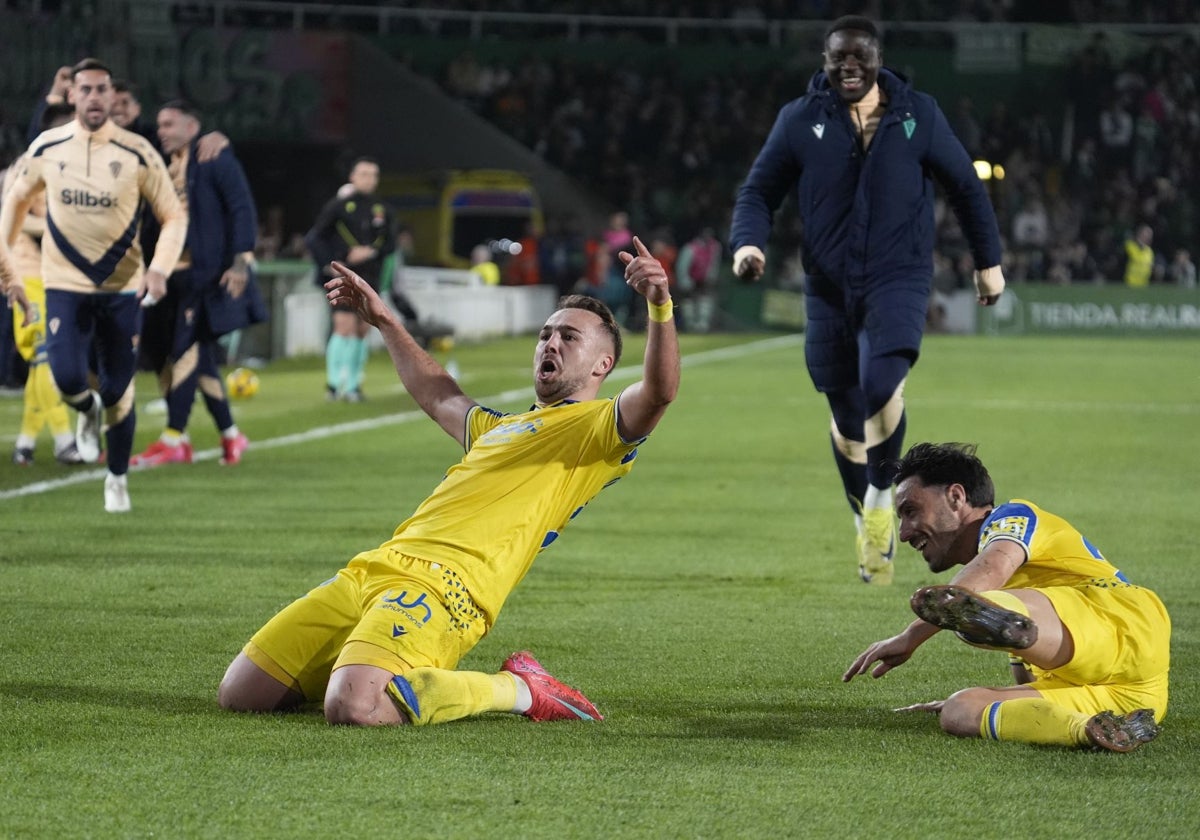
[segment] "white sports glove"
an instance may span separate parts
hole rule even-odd
[[[977,300],[984,305],[990,305],[996,302],[1004,290],[1006,285],[1001,266],[997,265],[981,270],[977,270],[974,274],[974,282],[977,292]]]
[[[760,276],[765,265],[765,255],[759,247],[751,245],[743,245],[736,250],[733,257],[733,271],[737,277],[745,279],[756,279]],[[755,259],[759,262],[757,271],[747,275],[746,272],[751,271],[748,264],[751,259]]]

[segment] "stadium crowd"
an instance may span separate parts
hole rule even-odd
[[[1194,39],[1176,36],[1147,39],[1145,50],[1118,61],[1101,31],[1069,62],[1068,100],[1060,103],[995,102],[986,115],[976,114],[971,99],[941,103],[957,135],[973,155],[1004,166],[1005,179],[992,181],[992,195],[1006,240],[1006,275],[1015,281],[1086,282],[1122,281],[1127,263],[1127,249],[1140,225],[1149,227],[1154,255],[1150,281],[1195,284],[1196,194],[1200,169],[1200,105],[1196,84],[1200,67]],[[802,93],[781,69],[731,75],[723,68],[689,84],[665,70],[638,72],[628,66],[528,56],[513,67],[478,60],[466,51],[447,64],[440,80],[445,90],[630,215],[634,229],[659,230],[673,242],[683,242],[704,226],[724,231],[733,194],[780,104]],[[937,282],[941,289],[964,288],[969,276],[965,244],[952,216],[941,206]],[[794,224],[781,226],[775,246],[790,254],[798,245],[798,230]],[[1118,4],[1105,4],[1101,17],[1115,15]],[[1004,4],[950,4],[954,6],[1010,7]]]
[[[1200,23],[1200,7],[1184,2],[1146,4],[1125,0],[1079,0],[1058,5],[1011,0],[899,0],[895,2],[699,0],[684,4],[631,0],[574,2],[450,0],[436,10],[776,20],[826,20],[841,13],[864,11],[885,21],[932,20],[1150,25],[1131,38],[1112,39],[1100,28],[1067,65],[1069,79],[1063,101],[995,100],[983,115],[968,98],[941,103],[957,135],[972,154],[1003,166],[1007,176],[990,184],[1005,243],[1005,275],[1012,281],[1165,283],[1195,287],[1200,175],[1200,60],[1193,28],[1163,25]],[[728,253],[714,263],[709,257],[711,232],[724,239],[734,193],[781,104],[801,94],[807,77],[779,66],[753,71],[720,67],[703,76],[683,79],[671,69],[641,69],[625,63],[530,55],[512,64],[482,61],[466,50],[437,71],[444,90],[603,198],[630,229],[652,231],[653,248],[675,275],[675,260],[683,253],[689,273],[678,293],[711,291],[713,266],[727,269]],[[536,271],[529,258],[506,265],[506,282],[548,282],[568,290],[602,291],[613,269],[611,231],[587,230],[578,219],[551,218],[537,249]],[[941,292],[968,287],[971,267],[964,239],[943,202],[940,206],[934,284]],[[786,206],[773,243],[781,285],[799,282],[799,223]],[[278,230],[276,208],[265,208],[261,256],[299,255],[298,232]],[[27,114],[0,115],[0,163],[14,159],[26,146]],[[35,13],[59,15],[65,27],[88,18],[87,3],[41,3]],[[175,17],[203,15],[209,4],[175,6]],[[422,2],[356,3],[420,9]],[[5,2],[5,10],[32,13],[28,4]],[[313,25],[335,25],[335,20],[314,18]]]
[[[683,0],[679,3],[672,0],[443,0],[435,5],[438,12],[469,12],[572,15],[649,18],[695,18],[754,22],[788,20],[829,20],[845,14],[864,14],[877,20],[1077,23],[1121,23],[1172,24],[1200,22],[1200,10],[1187,0],[1147,3],[1130,0],[1070,0],[1048,3],[1037,0]],[[256,23],[288,16],[291,11],[271,12],[269,6],[291,7],[291,0],[266,0],[247,10],[231,9],[227,12],[240,16],[244,23]],[[354,6],[417,10],[433,7],[427,0],[356,0]],[[199,18],[211,12],[212,3],[179,3],[175,15]],[[17,0],[9,0],[8,5],[28,5]],[[41,6],[56,5],[42,1]]]

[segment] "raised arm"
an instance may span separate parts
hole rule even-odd
[[[461,445],[465,445],[466,415],[476,403],[464,394],[454,379],[427,353],[422,349],[404,327],[393,311],[383,302],[369,284],[344,264],[335,261],[329,264],[333,277],[324,284],[331,305],[351,306],[361,319],[378,329],[399,376],[407,391],[433,420]]]
[[[626,283],[647,300],[649,309],[643,379],[625,389],[619,397],[619,416],[618,429],[624,440],[633,441],[648,435],[654,429],[677,394],[680,377],[680,358],[678,340],[665,268],[652,255],[636,235],[632,241],[637,253],[619,252],[619,257],[625,265]]]

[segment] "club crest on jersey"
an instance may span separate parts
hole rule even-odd
[[[812,130],[814,134],[818,139],[822,139],[825,128],[824,123],[817,123],[812,126]]]
[[[61,320],[57,317],[51,319],[48,323],[48,327],[51,333],[52,334],[56,335],[61,325]]]
[[[67,162],[65,161],[59,161],[58,164],[60,172],[60,176],[64,172]]]
[[[903,125],[907,139],[911,139],[916,127],[916,121],[911,117],[903,121]]]
[[[109,164],[109,168],[111,173],[114,178],[118,177],[122,167],[122,164],[118,161],[111,161]]]

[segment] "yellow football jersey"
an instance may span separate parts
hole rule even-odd
[[[449,566],[459,575],[476,604],[493,624],[504,601],[528,571],[537,553],[555,540],[562,529],[602,489],[629,472],[641,441],[622,441],[617,428],[618,401],[614,399],[563,402],[517,414],[504,414],[477,405],[467,416],[466,456],[450,469],[440,485],[382,547]]]
[[[1167,710],[1171,623],[1165,607],[1154,591],[1132,584],[1095,546],[1065,520],[1019,498],[997,507],[982,525],[979,551],[996,540],[1013,540],[1024,547],[1028,559],[1003,587],[1007,589],[1036,589],[1047,597],[1074,641],[1074,654],[1068,663],[1049,671],[1026,663],[1036,679],[1026,686],[1079,713],[1094,714],[1107,708],[1127,712],[1139,708],[1153,708],[1159,720]]]
[[[1005,589],[1069,586],[1114,579],[1128,583],[1124,575],[1103,557],[1100,551],[1064,519],[1041,509],[1027,500],[1015,499],[994,509],[982,526],[978,547],[980,552],[994,540],[1011,540],[1023,546],[1028,559],[1005,585]]]

